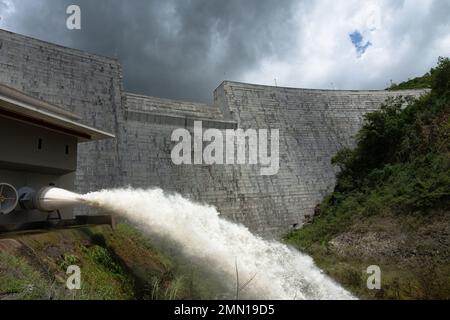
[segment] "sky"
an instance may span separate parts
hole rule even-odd
[[[439,56],[450,56],[450,0],[382,0],[378,1],[334,0],[137,0],[130,1],[114,0],[0,0],[0,28],[70,47],[119,59],[123,67],[125,89],[130,92],[175,99],[205,102],[212,102],[213,90],[224,80],[291,87],[333,89],[384,89],[392,82],[397,83],[423,74],[435,65]],[[67,7],[73,3],[81,8],[81,30],[70,30],[66,27]]]

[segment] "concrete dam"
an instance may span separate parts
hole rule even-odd
[[[423,90],[391,91],[346,91],[285,88],[223,81],[214,92],[214,101],[211,105],[145,96],[126,92],[122,83],[122,67],[117,60],[64,47],[5,31],[0,30],[0,83],[79,115],[82,123],[114,134],[116,138],[80,144],[78,149],[75,191],[79,193],[129,185],[136,188],[158,187],[166,191],[173,191],[195,200],[216,206],[221,214],[229,219],[243,224],[251,230],[263,235],[277,237],[303,224],[306,219],[314,213],[314,207],[334,188],[336,169],[331,164],[331,159],[340,148],[352,145],[365,113],[377,110],[387,98],[398,96],[420,96]],[[203,128],[215,128],[224,132],[230,129],[279,129],[279,171],[273,175],[260,175],[260,164],[208,164],[177,165],[172,162],[171,151],[176,143],[171,140],[172,131],[182,127],[193,133],[195,121],[201,121]],[[74,214],[95,214],[94,210],[82,207],[76,209]]]

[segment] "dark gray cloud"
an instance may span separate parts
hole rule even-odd
[[[0,27],[16,32],[87,51],[117,58],[123,65],[125,89],[132,92],[165,97],[198,101],[211,101],[214,89],[223,79],[272,85],[276,82],[280,86],[338,89],[384,89],[391,81],[398,82],[423,74],[436,64],[437,56],[448,56],[450,52],[450,2],[442,0],[361,1],[355,0],[332,1],[328,0],[88,0],[0,0]],[[66,9],[69,4],[78,4],[82,11],[82,31],[71,31],[66,28]],[[356,51],[351,36],[356,30],[362,38],[361,49]]]
[[[293,2],[285,0],[281,3],[276,0],[229,0],[225,1],[199,0],[186,1],[110,0],[58,1],[54,0],[36,1],[9,1],[13,4],[15,11],[10,18],[15,20],[10,22],[12,31],[18,32],[45,40],[95,53],[118,58],[123,65],[125,89],[133,92],[164,97],[202,101],[212,101],[212,90],[224,79],[239,80],[244,73],[257,67],[262,59],[281,55],[289,49],[289,44],[293,42],[295,24],[292,22]],[[69,30],[65,27],[66,9],[69,4],[78,4],[82,9],[82,31]]]

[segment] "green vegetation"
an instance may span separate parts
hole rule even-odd
[[[48,299],[51,295],[46,282],[40,273],[33,269],[24,258],[15,256],[6,252],[0,252],[0,299],[7,296],[13,297],[16,299],[22,299],[26,300],[31,299]]]
[[[340,168],[334,192],[322,201],[311,224],[289,235],[288,242],[312,255],[318,264],[343,284],[360,296],[374,298],[450,298],[449,256],[450,196],[450,59],[439,58],[438,65],[423,77],[395,86],[395,89],[415,88],[425,83],[430,85],[432,91],[414,102],[404,98],[387,101],[381,110],[366,115],[364,125],[358,134],[356,147],[343,149],[331,161]],[[383,290],[373,291],[365,289],[365,268],[371,264],[379,264],[383,271]]]
[[[431,70],[424,75],[416,78],[410,79],[399,84],[394,83],[386,90],[398,90],[415,89],[436,88],[436,84],[438,86],[440,85],[435,83],[436,74],[448,71],[450,70],[442,70],[442,68],[448,68],[448,66],[445,66],[445,62],[446,58],[440,57],[438,63],[438,68],[431,68]]]
[[[399,84],[392,83],[387,89],[388,90],[392,91],[397,90],[418,89],[424,89],[431,88],[432,83],[431,82],[432,77],[432,73],[434,73],[435,69],[431,69],[431,71],[424,75],[420,77],[413,78]]]
[[[191,265],[186,266],[156,249],[149,240],[137,230],[125,223],[119,223],[113,231],[109,226],[89,226],[75,229],[55,230],[50,232],[25,234],[13,237],[20,243],[19,247],[0,252],[0,299],[186,299],[211,298],[220,293],[220,287],[201,270]],[[70,265],[78,265],[81,270],[81,290],[66,289],[67,269]]]

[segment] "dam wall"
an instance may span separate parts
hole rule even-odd
[[[342,91],[283,88],[225,81],[214,91],[214,103],[210,106],[167,99],[126,94],[125,105],[127,136],[127,152],[123,156],[125,172],[125,183],[140,187],[156,185],[168,191],[175,191],[218,207],[222,214],[264,235],[280,235],[303,224],[306,216],[313,214],[315,206],[334,188],[336,169],[331,164],[331,159],[340,148],[354,145],[355,136],[362,124],[364,114],[379,109],[382,103],[391,97],[421,95],[423,91],[412,90],[392,92],[388,91]],[[170,153],[175,143],[170,140],[172,131],[178,128],[185,128],[191,132],[194,120],[202,120],[203,128],[215,128],[223,130],[236,128],[247,129],[279,129],[279,172],[274,175],[261,175],[261,165],[173,165]]]
[[[123,130],[120,126],[123,122],[122,95],[122,74],[121,65],[116,60],[64,47],[5,31],[0,29],[0,82],[6,85],[22,91],[32,96],[54,104],[77,114],[82,118],[80,122],[93,127],[116,134],[117,140],[106,140],[97,142],[80,144],[78,148],[78,165],[76,177],[76,188],[80,193],[121,184],[119,153],[119,147]]]
[[[267,236],[278,236],[302,225],[307,217],[313,214],[315,205],[334,187],[336,172],[330,162],[332,157],[341,147],[354,145],[355,135],[361,126],[364,114],[378,109],[387,98],[397,96],[417,96],[423,94],[424,90],[395,91],[343,91],[284,88],[225,81],[214,91],[214,100],[211,105],[145,96],[126,92],[122,88],[122,72],[120,63],[116,60],[71,49],[0,30],[0,82],[60,106],[81,116],[84,123],[115,134],[115,140],[86,143],[79,146],[76,186],[78,192],[126,186],[146,188],[156,186],[170,192],[178,192],[193,199],[216,206],[223,216],[248,226],[252,230]],[[173,130],[183,128],[192,133],[194,121],[201,121],[204,128],[215,128],[224,133],[230,129],[279,129],[279,172],[274,175],[261,175],[260,165],[213,164],[175,165],[171,158],[171,151],[176,143],[170,140]],[[77,213],[86,213],[84,208],[77,208]]]

